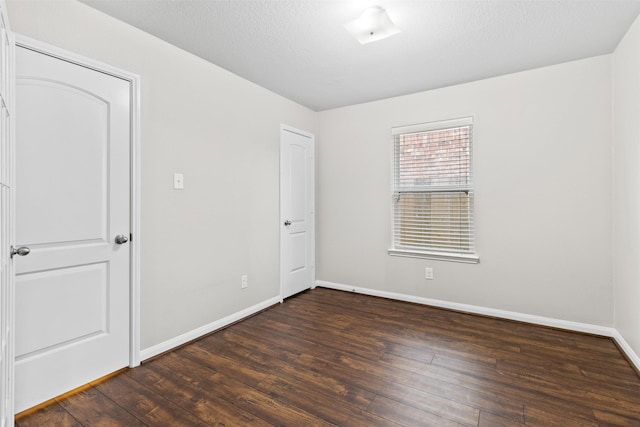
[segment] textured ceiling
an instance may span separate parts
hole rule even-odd
[[[82,2],[141,29],[283,96],[317,111],[421,91],[603,54],[611,53],[640,11],[640,0],[375,0],[81,0]],[[362,46],[341,25],[356,18],[370,5],[382,5],[402,32],[390,38]]]

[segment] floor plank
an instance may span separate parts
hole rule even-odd
[[[127,375],[120,375],[99,383],[95,388],[113,401],[117,401],[119,405],[125,407],[128,411],[145,424],[150,425],[178,425],[182,424],[197,427],[206,427],[207,425],[204,421],[194,416],[188,411],[166,399],[161,395],[157,394],[151,389],[137,382]]]
[[[74,418],[61,406],[56,402],[32,412],[28,417],[24,417],[16,423],[16,427],[40,427],[45,425],[49,425],[61,427],[79,427],[82,425]]]
[[[182,375],[174,369],[172,365],[167,366],[161,362],[152,362],[130,371],[129,375],[137,381],[152,388],[155,392],[195,415],[211,426],[252,425],[250,426],[270,425],[266,422],[217,395],[209,392],[207,381],[200,382],[195,379]]]
[[[146,425],[133,415],[120,404],[116,403],[94,388],[90,388],[59,400],[58,403],[79,422],[82,426],[97,426],[101,427],[114,426],[121,426],[125,425],[134,427]],[[47,420],[43,420],[42,426],[55,425]],[[21,419],[20,423],[26,422],[28,419]]]
[[[62,397],[17,419],[17,426],[259,426],[484,426],[640,426],[640,378],[610,339],[345,292],[323,289],[306,291],[245,320],[69,396]]]
[[[461,424],[456,422],[439,416],[430,412],[424,411],[409,405],[404,404],[381,396],[377,396],[369,409],[373,413],[397,422],[398,424],[406,426],[422,426],[445,427],[460,427],[472,425],[475,427],[476,423],[468,424]]]

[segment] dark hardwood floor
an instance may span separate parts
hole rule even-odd
[[[56,399],[53,403],[16,419],[19,427],[36,426],[350,426],[640,426],[640,379],[610,339],[573,333],[327,289],[315,289],[301,294],[248,319],[69,396]]]

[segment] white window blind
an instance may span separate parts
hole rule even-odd
[[[474,254],[473,196],[472,175],[472,118],[462,119],[393,129],[393,157],[394,165],[393,188],[393,250],[419,256],[423,253],[442,253],[441,258],[447,258],[447,254]],[[466,261],[477,262],[477,258],[469,257]]]

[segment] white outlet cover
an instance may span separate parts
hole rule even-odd
[[[433,268],[429,267],[426,267],[425,270],[425,278],[429,280],[432,280],[434,277],[433,272]]]
[[[174,173],[174,189],[184,189],[184,177],[182,173]]]

